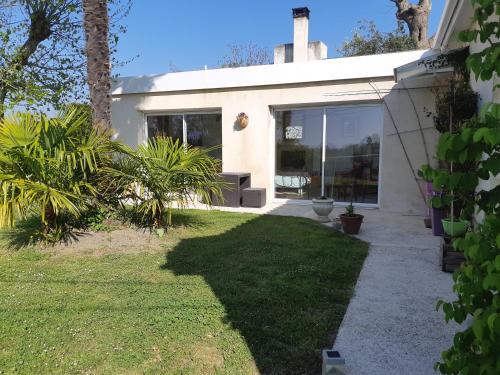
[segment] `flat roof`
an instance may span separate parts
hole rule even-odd
[[[130,94],[153,93],[233,88],[276,85],[328,81],[384,77],[393,76],[395,68],[434,54],[431,50],[411,51],[354,57],[347,57],[303,62],[253,66],[245,67],[202,70],[130,77],[120,77],[113,82],[111,95],[116,96]]]

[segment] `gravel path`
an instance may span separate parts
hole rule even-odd
[[[435,307],[439,299],[453,300],[451,275],[440,271],[440,263],[439,238],[431,236],[430,230],[424,228],[422,218],[366,210],[363,226],[359,238],[371,243],[370,250],[356,286],[355,294],[350,303],[336,339],[334,347],[346,360],[346,375],[399,375],[403,374],[426,375],[434,373],[433,366],[440,357],[440,353],[450,346],[457,325],[445,323],[442,311],[436,312]]]

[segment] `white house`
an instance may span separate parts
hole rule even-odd
[[[337,202],[347,202],[352,198],[356,204],[397,212],[422,213],[426,209],[423,184],[415,175],[422,164],[432,162],[438,136],[431,119],[424,115],[424,110],[432,110],[434,103],[432,88],[440,85],[452,69],[446,65],[436,68],[434,64],[421,64],[439,58],[440,54],[457,47],[450,42],[458,24],[452,8],[459,2],[466,9],[465,1],[448,1],[437,36],[435,49],[356,57],[328,59],[326,44],[308,41],[309,9],[303,8],[293,9],[294,34],[293,43],[277,46],[274,55],[274,64],[247,67],[216,69],[121,78],[113,85],[112,122],[122,140],[134,146],[158,134],[168,135],[196,146],[223,146],[214,156],[221,158],[224,172],[250,172],[252,186],[266,189],[267,201],[306,201],[322,195],[333,197]],[[240,128],[234,120],[241,111],[249,117],[247,128]]]

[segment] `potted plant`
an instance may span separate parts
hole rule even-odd
[[[356,213],[355,212],[352,202],[346,207],[345,213],[341,214],[340,217],[341,222],[344,233],[349,234],[358,234],[361,225],[364,218],[364,216]]]
[[[461,219],[453,219],[453,216],[452,218],[442,219],[442,223],[443,227],[445,233],[452,237],[463,236],[467,230],[470,225],[470,221]]]
[[[330,220],[328,216],[329,216],[333,209],[334,200],[332,198],[328,198],[325,196],[321,196],[321,197],[314,199],[312,199],[312,206],[313,210],[318,216],[320,221],[325,222],[331,221]]]

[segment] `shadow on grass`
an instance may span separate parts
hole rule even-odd
[[[8,228],[0,230],[0,241],[8,250],[17,250],[35,244],[37,236],[40,232],[42,227],[41,220],[35,216],[30,216],[25,219],[16,222],[16,226],[12,228]]]
[[[192,215],[189,210],[174,209],[172,215],[172,227],[174,228],[183,227],[188,228],[199,229],[205,226],[209,223],[200,216],[196,216]]]
[[[202,218],[189,213],[189,210],[177,209],[172,209],[172,228],[186,227],[187,228],[201,228],[207,224]],[[153,222],[149,220],[136,210],[128,207],[119,211],[119,215],[120,219],[123,224],[130,224],[145,231],[150,231],[153,226]]]
[[[0,243],[8,249],[11,250],[19,250],[39,243],[43,241],[42,230],[42,223],[40,217],[36,215],[32,215],[20,220],[16,222],[16,226],[12,228],[7,228],[0,231]],[[84,232],[72,230],[64,233],[61,239],[52,244],[54,245],[58,243],[70,244],[79,241],[80,237],[88,235]],[[50,241],[45,243],[49,245]]]
[[[364,242],[343,235],[307,219],[266,215],[257,217],[217,235],[182,240],[167,256],[166,263],[161,267],[180,275],[202,275],[225,308],[227,322],[234,329],[239,331],[249,347],[259,371],[264,374],[311,374],[320,373],[322,349],[330,347],[343,317],[368,248]]]
[[[67,245],[78,242],[83,237],[91,235],[90,231],[90,226],[77,227],[77,228],[71,226],[78,222],[70,222],[69,229],[62,234],[60,238],[56,239],[52,242],[42,235],[43,226],[39,215],[35,214],[24,219],[18,220],[15,227],[0,230],[0,245],[10,250],[17,250],[37,244],[42,243],[48,245],[52,245],[63,244]],[[173,212],[173,220],[172,229],[183,227],[193,229],[201,229],[209,223],[200,216],[193,215],[188,211],[175,209]],[[144,232],[152,232],[151,225],[136,215],[133,210],[124,210],[119,213],[118,219],[113,220],[119,223],[115,226],[111,225],[110,232],[121,227],[130,225]],[[101,231],[108,231],[106,228]]]

